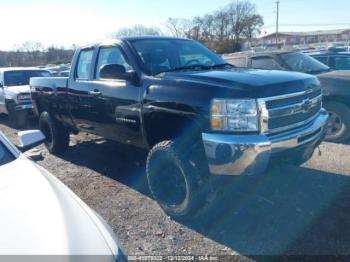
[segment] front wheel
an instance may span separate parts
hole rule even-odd
[[[56,120],[47,112],[43,112],[40,116],[39,121],[39,127],[41,131],[42,131],[46,138],[45,141],[45,145],[49,152],[53,154],[57,154],[65,152],[68,149],[69,145],[69,133],[67,129],[60,123]]]
[[[24,126],[27,122],[27,115],[25,111],[16,111],[14,102],[9,102],[7,105],[8,117],[10,126],[14,128],[20,128]]]
[[[199,189],[200,183],[198,179],[198,168],[192,165],[190,161],[184,157],[184,152],[180,152],[174,141],[163,141],[154,146],[148,155],[146,167],[147,173],[147,178],[150,190],[154,198],[165,212],[172,217],[180,219],[191,218],[200,210],[200,208],[204,203],[206,198],[202,195],[203,191]]]
[[[344,103],[333,101],[331,101],[324,104],[325,109],[329,112],[328,129],[326,135],[325,140],[329,142],[342,142],[346,140],[350,137],[350,109]]]

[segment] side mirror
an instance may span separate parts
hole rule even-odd
[[[100,70],[100,78],[102,79],[121,80],[131,81],[134,82],[137,76],[136,75],[134,71],[129,71],[127,72],[124,66],[117,64],[107,64],[109,65],[104,65]]]
[[[20,144],[18,147],[19,150],[23,153],[31,149],[36,147],[41,144],[45,141],[45,137],[43,133],[41,131],[37,130],[31,130],[27,131],[23,131],[19,132],[18,133]]]

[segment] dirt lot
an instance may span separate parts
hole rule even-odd
[[[223,178],[222,196],[215,206],[198,221],[182,224],[167,217],[152,199],[147,188],[144,169],[146,153],[138,150],[84,134],[78,136],[71,136],[71,144],[69,152],[60,157],[51,155],[41,146],[44,159],[38,162],[61,180],[91,207],[106,219],[118,236],[127,253],[131,255],[142,254],[182,255],[186,254],[199,255],[240,254],[250,257],[254,255],[293,254],[350,254],[350,144],[322,143],[322,157],[317,154],[303,167],[285,167],[275,164],[271,170],[260,177]],[[7,118],[0,116],[0,129],[13,141],[17,143],[16,135],[17,131],[8,127]]]

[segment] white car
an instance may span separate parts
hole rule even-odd
[[[10,123],[13,127],[19,127],[23,126],[26,122],[28,117],[32,112],[33,107],[32,105],[30,92],[29,81],[31,77],[46,77],[51,76],[50,71],[33,68],[0,68],[0,113],[8,114]]]
[[[62,255],[67,261],[71,261],[71,256],[81,256],[85,257],[82,261],[125,261],[125,257],[121,250],[116,237],[108,225],[80,199],[60,181],[39,165],[25,157],[21,152],[28,150],[41,143],[45,139],[41,131],[27,131],[19,132],[19,136],[21,145],[17,148],[0,132],[0,256],[5,255]]]

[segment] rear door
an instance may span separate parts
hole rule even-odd
[[[94,132],[93,127],[91,120],[91,116],[90,112],[92,101],[92,96],[90,93],[90,82],[92,77],[93,67],[93,61],[94,53],[95,49],[91,47],[81,50],[77,57],[74,69],[68,83],[68,87],[67,94],[70,107],[71,115],[75,124],[80,130],[90,132]]]

